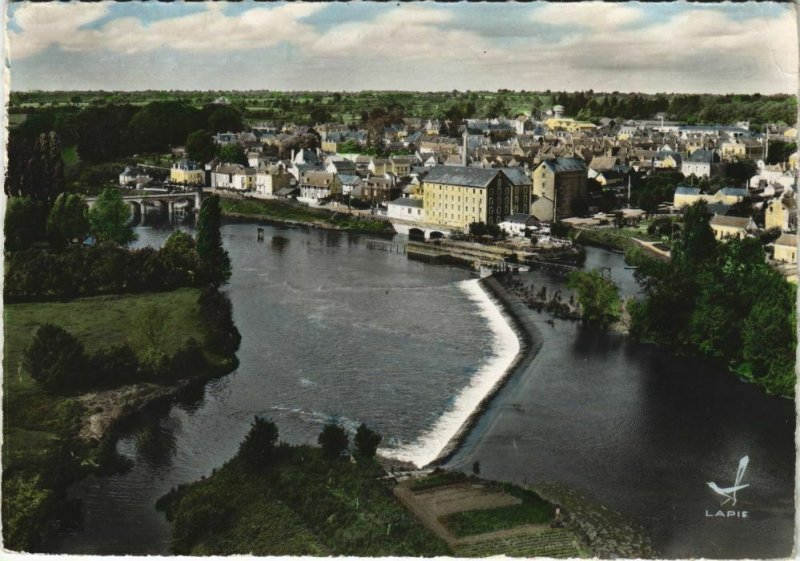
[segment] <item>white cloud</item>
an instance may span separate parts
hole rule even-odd
[[[116,18],[97,29],[78,29],[83,25],[95,21],[108,12],[105,6],[89,5],[91,14],[82,14],[83,4],[54,5],[45,3],[25,6],[14,18],[22,32],[11,32],[11,54],[14,59],[24,58],[37,53],[54,44],[69,52],[86,52],[101,50],[130,54],[152,51],[165,48],[203,53],[208,52],[268,48],[285,41],[302,43],[309,40],[314,31],[312,27],[299,21],[324,8],[321,4],[297,3],[255,7],[235,16],[224,15],[219,4],[208,2],[202,12],[158,20],[146,25],[137,17]],[[61,10],[72,5],[72,10]],[[52,20],[59,23],[55,26],[51,25]]]
[[[608,31],[643,19],[646,13],[640,8],[628,4],[597,2],[579,2],[577,3],[550,3],[536,8],[530,18],[533,22],[546,25],[568,26],[572,27],[576,26]]]
[[[20,6],[14,14],[14,21],[22,30],[21,32],[11,31],[9,35],[11,44],[10,53],[13,58],[23,58],[42,51],[50,45],[58,43],[70,37],[82,26],[95,21],[106,15],[108,11],[108,5],[104,3],[30,3]]]
[[[413,60],[443,61],[468,57],[483,56],[483,51],[495,53],[496,49],[490,42],[476,34],[452,27],[455,13],[451,10],[421,6],[410,5],[390,10],[372,20],[349,22],[335,26],[320,35],[310,46],[313,52],[322,58],[343,57],[362,59],[380,57],[388,66],[398,61]]]
[[[338,89],[381,88],[419,90],[442,89],[582,89],[634,91],[727,91],[796,92],[798,75],[797,33],[794,6],[769,10],[754,9],[746,14],[722,4],[710,8],[675,4],[676,9],[662,10],[643,4],[547,4],[521,10],[513,23],[501,15],[502,6],[484,4],[461,11],[460,5],[411,4],[387,5],[366,21],[359,4],[310,4],[304,3],[257,5],[237,15],[225,15],[219,4],[206,4],[201,12],[147,22],[147,17],[114,18],[95,29],[80,29],[107,14],[107,4],[41,4],[30,4],[15,11],[14,22],[22,30],[10,32],[13,75],[32,63],[21,60],[56,44],[62,49],[54,57],[80,56],[95,62],[92,79],[120,80],[118,69],[102,67],[147,58],[145,74],[135,87],[202,87],[222,77],[230,87],[261,87]],[[291,60],[273,58],[257,73],[249,63],[230,73],[229,57],[252,53],[255,62],[277,44],[293,45]],[[47,87],[48,73],[44,70],[32,87]],[[324,10],[314,26],[303,18]],[[133,86],[127,83],[109,83],[107,89]],[[520,32],[519,23],[530,29],[530,33]],[[338,9],[337,18],[325,17]],[[88,80],[78,74],[72,80]],[[514,31],[503,34],[510,24]]]

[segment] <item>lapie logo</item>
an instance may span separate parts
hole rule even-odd
[[[749,457],[745,456],[740,459],[733,486],[721,487],[714,482],[708,482],[707,485],[718,495],[725,499],[720,503],[720,507],[730,503],[730,507],[734,507],[737,502],[737,492],[745,488],[749,487],[749,484],[743,484],[742,481],[749,462]],[[719,510],[713,513],[706,510],[705,517],[724,518],[748,518],[748,511],[729,510],[725,511]]]

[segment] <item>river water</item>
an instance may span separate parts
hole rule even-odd
[[[467,271],[409,261],[403,255],[367,249],[365,236],[339,232],[265,226],[265,242],[257,242],[255,224],[225,224],[222,238],[233,262],[234,274],[226,290],[233,303],[234,319],[243,336],[237,371],[208,385],[201,395],[141,421],[117,446],[134,467],[124,475],[87,478],[69,491],[83,501],[84,530],[49,543],[51,551],[80,554],[168,554],[169,526],[152,504],[175,485],[206,476],[234,455],[255,414],[273,418],[286,442],[313,444],[323,424],[333,418],[351,430],[364,421],[384,434],[383,453],[423,464],[432,459],[517,351],[517,339]],[[482,475],[521,483],[539,479],[568,485],[644,524],[664,556],[723,557],[787,555],[791,549],[794,477],[794,410],[792,402],[770,397],[695,360],[677,358],[664,351],[558,320],[553,327],[532,312],[545,343],[527,372],[510,380],[448,465],[466,469],[479,459]],[[737,507],[752,512],[747,520],[704,519],[704,512],[719,505],[704,482],[732,485],[738,459],[748,453],[751,461]],[[636,293],[635,281],[619,255],[589,248],[586,268],[607,267],[626,295]],[[138,245],[161,245],[175,225],[138,227]],[[541,272],[524,275],[529,282],[557,287],[563,281]]]

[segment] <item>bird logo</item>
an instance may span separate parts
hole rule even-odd
[[[732,501],[731,506],[735,506],[737,501],[736,492],[749,486],[749,484],[741,484],[745,472],[749,462],[749,456],[745,456],[740,459],[736,475],[735,481],[733,486],[724,488],[720,488],[715,482],[708,482],[707,485],[716,493],[726,499],[721,503],[721,507],[731,501]]]

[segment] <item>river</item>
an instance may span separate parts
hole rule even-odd
[[[128,473],[111,477],[92,477],[72,487],[69,493],[83,502],[84,529],[49,543],[51,552],[91,554],[167,554],[170,527],[152,504],[175,485],[207,476],[235,453],[255,414],[273,418],[286,442],[313,443],[323,424],[333,418],[351,430],[364,421],[384,434],[383,453],[424,463],[432,458],[516,351],[516,340],[467,271],[409,261],[403,255],[367,249],[365,236],[342,232],[265,226],[265,242],[257,242],[255,224],[227,224],[222,230],[224,244],[232,256],[234,274],[226,290],[232,301],[235,321],[243,336],[237,371],[208,385],[202,395],[141,421],[117,446],[134,464]],[[758,390],[692,359],[679,359],[662,350],[558,320],[553,327],[531,311],[543,339],[542,349],[525,372],[511,380],[492,403],[448,465],[465,470],[479,459],[483,476],[519,482],[537,479],[563,483],[637,520],[647,528],[664,556],[722,557],[788,555],[791,547],[794,479],[794,408],[792,402],[764,396]],[[704,511],[718,506],[705,481],[731,485],[739,458],[748,453],[751,461],[737,507],[752,511],[748,520],[704,519]],[[617,254],[589,248],[585,267],[608,267],[626,295],[637,291],[631,272]],[[170,225],[138,227],[138,245],[160,245],[174,227]],[[533,283],[559,286],[560,279],[541,273],[524,275]]]

